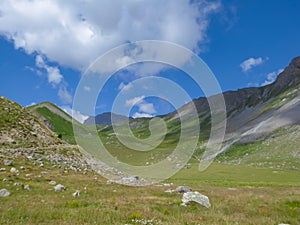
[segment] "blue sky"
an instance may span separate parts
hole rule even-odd
[[[4,0],[0,4],[0,69],[1,73],[0,94],[19,103],[24,106],[45,101],[53,102],[70,113],[73,99],[77,86],[85,70],[96,58],[112,48],[125,43],[142,40],[162,40],[171,41],[184,46],[196,53],[205,61],[217,78],[223,91],[252,86],[261,86],[272,82],[284,67],[288,65],[291,59],[300,55],[300,21],[299,16],[300,4],[299,0],[247,0],[239,1],[235,0],[213,1],[177,1],[167,0],[163,2],[158,0],[148,1],[111,1],[107,0],[86,2],[78,0],[69,2],[55,0],[35,1],[22,1]],[[185,74],[174,68],[160,70],[148,64],[131,68],[114,75],[105,86],[97,102],[95,113],[110,111],[112,103],[121,89],[125,87],[140,76],[154,75],[170,79],[177,83],[189,93],[191,98],[197,98],[203,95],[200,89]],[[165,101],[155,98],[146,98],[134,106],[131,111],[131,115],[140,116],[150,116],[163,114],[175,109]],[[86,115],[82,112],[74,111],[74,116],[80,120],[84,119]]]

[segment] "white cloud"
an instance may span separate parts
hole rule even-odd
[[[84,86],[84,90],[88,92],[92,91],[91,90],[91,87],[89,86]]]
[[[137,1],[127,0],[84,0],[63,1],[57,0],[8,0],[0,2],[1,15],[0,24],[0,35],[14,42],[15,48],[22,48],[29,54],[35,52],[45,56],[48,60],[80,70],[84,70],[97,57],[117,45],[138,40],[162,40],[171,41],[182,45],[197,52],[201,50],[198,46],[199,43],[206,43],[207,39],[206,34],[211,14],[217,12],[221,6],[218,0],[214,2],[203,0],[192,1],[188,0],[175,1],[171,0],[162,1],[158,0],[141,0]],[[51,74],[49,82],[60,82],[60,77],[55,69]],[[131,58],[124,58],[118,62],[121,66]]]
[[[135,112],[133,116],[131,117],[136,118],[152,118],[153,116],[153,115],[145,113]]]
[[[273,83],[276,79],[278,74],[279,74],[284,71],[282,70],[284,69],[279,69],[279,70],[271,72],[272,73],[267,74],[266,79],[261,85],[262,86],[263,86]]]
[[[37,104],[38,103],[33,102],[29,104],[24,107],[29,107]]]
[[[119,86],[118,89],[119,90],[127,91],[133,88],[133,87],[132,83],[130,83],[126,84],[122,82]]]
[[[62,74],[61,74],[59,69],[56,67],[48,66],[45,62],[42,56],[41,55],[37,55],[35,61],[36,59],[36,66],[40,68],[45,69],[47,72],[48,82],[52,84],[52,85],[56,85],[62,82],[63,78]]]
[[[139,105],[139,111],[142,112],[150,114],[156,113],[156,111],[153,104],[152,103],[148,103],[144,102],[140,104]]]
[[[260,58],[250,58],[244,61],[240,64],[241,69],[242,67],[243,72],[246,72],[250,70],[254,67],[261,65],[264,61],[262,57],[258,57]]]
[[[63,109],[63,110],[74,118],[81,123],[83,123],[88,117],[87,115],[81,114],[81,112],[74,110],[69,106],[62,106],[59,108]]]
[[[128,100],[127,99],[125,104],[127,107],[131,107],[136,106],[138,107],[138,112],[135,112],[133,116],[134,118],[143,117],[153,117],[155,112],[157,112],[155,108],[153,103],[148,103],[148,102],[144,100],[145,96],[139,96]]]
[[[126,100],[126,103],[125,104],[127,107],[131,107],[141,102],[143,102],[141,101],[145,98],[144,94],[143,96],[134,97],[134,98]]]
[[[72,96],[64,85],[60,86],[60,87],[58,91],[58,95],[63,103],[69,104],[72,103],[73,98]]]

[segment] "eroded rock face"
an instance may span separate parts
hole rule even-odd
[[[207,208],[210,208],[211,206],[209,199],[207,196],[203,195],[196,191],[197,192],[187,192],[183,194],[182,201],[182,205],[185,206],[190,202],[195,202]]]

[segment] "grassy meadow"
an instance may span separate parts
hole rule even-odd
[[[85,174],[81,172],[65,171],[58,168],[53,168],[51,164],[45,161],[44,167],[34,166],[31,161],[20,159],[14,162],[14,166],[18,169],[21,165],[25,167],[18,176],[9,174],[10,167],[6,165],[7,172],[0,172],[0,188],[6,188],[11,192],[11,196],[0,198],[0,224],[144,224],[258,224],[300,224],[300,172],[295,170],[268,169],[240,166],[227,165],[214,163],[203,173],[198,172],[197,164],[192,162],[192,169],[184,169],[166,181],[174,184],[171,188],[175,189],[179,185],[189,185],[192,189],[209,196],[212,206],[209,210],[197,204],[191,204],[186,207],[180,205],[182,194],[165,192],[169,187],[157,185],[142,187],[136,187],[113,184],[107,184],[105,179],[99,175],[92,172]],[[63,192],[55,192],[49,183],[52,179],[68,188]],[[24,190],[21,184],[29,184],[31,191]],[[80,196],[74,198],[71,194],[80,189]]]

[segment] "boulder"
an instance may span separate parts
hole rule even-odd
[[[185,206],[190,202],[195,202],[207,208],[210,208],[211,206],[209,199],[207,196],[203,195],[198,192],[187,192],[183,194],[182,201],[182,205]]]
[[[0,191],[0,195],[1,197],[5,197],[10,196],[10,192],[6,189],[1,189]]]

